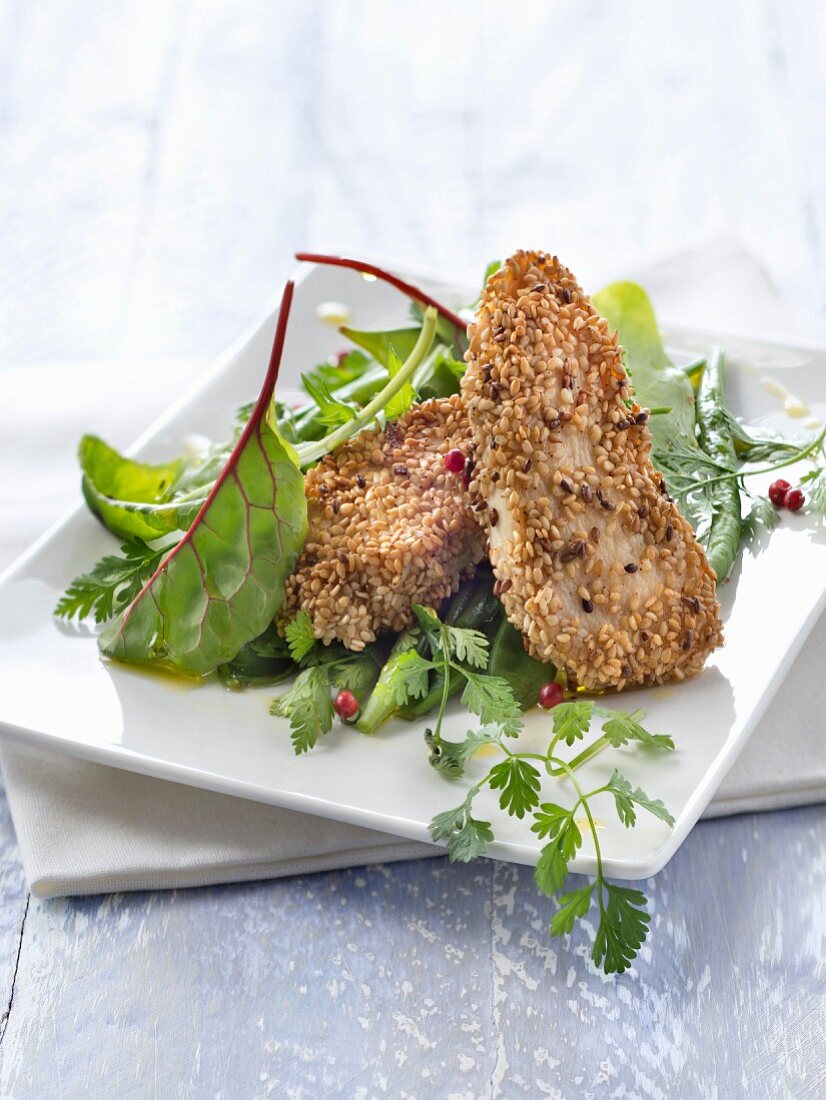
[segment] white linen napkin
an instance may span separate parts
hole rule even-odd
[[[275,877],[439,854],[440,849],[369,830],[154,779],[8,742],[0,742],[0,761],[27,880],[34,895],[44,897],[140,889],[171,888]],[[823,714],[826,710],[826,686],[822,674],[826,645],[826,620],[819,621],[757,730],[719,789],[705,817],[801,805],[826,799],[826,754],[823,750]],[[660,314],[704,327],[761,332],[765,316],[778,316],[778,293],[767,273],[734,242],[727,239],[660,263],[644,272],[630,272],[648,287]],[[63,415],[49,425],[54,455],[31,469],[15,448],[17,499],[4,506],[6,525],[0,533],[0,562],[9,549],[19,550],[20,533],[54,520],[54,484],[74,482],[73,456],[79,421],[55,400]],[[0,433],[0,460],[25,434],[27,401],[4,401],[4,418],[13,417],[11,431]],[[157,388],[148,387],[145,370],[136,376],[135,400],[150,391],[157,400],[164,387],[187,382],[185,368],[176,376],[166,364]],[[37,368],[27,367],[0,375],[0,384],[27,390]],[[787,335],[809,336],[817,330],[785,311]],[[112,364],[84,364],[84,369],[105,378]],[[119,397],[134,415],[136,405],[123,401],[123,373],[119,375]],[[161,409],[147,407],[147,421]]]

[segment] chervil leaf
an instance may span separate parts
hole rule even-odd
[[[442,626],[448,643],[451,656],[458,661],[463,662],[477,668],[483,668],[487,666],[489,645],[487,637],[479,630],[446,625]]]
[[[626,827],[635,826],[636,818],[635,804],[640,806],[664,822],[673,827],[675,820],[661,800],[652,800],[639,788],[632,788],[631,783],[615,769],[606,785],[606,789],[613,794],[618,815],[620,819]]]
[[[531,764],[514,756],[510,756],[489,770],[489,784],[492,789],[501,789],[499,800],[501,808],[520,819],[537,805],[539,800],[540,774]]]
[[[422,629],[434,647],[441,650],[446,642],[449,656],[457,661],[464,662],[478,668],[487,667],[489,643],[484,633],[478,630],[450,625],[442,622],[432,610],[418,605],[413,605],[414,612]]]
[[[488,845],[494,838],[489,821],[475,819],[468,814],[463,827],[449,838],[447,844],[449,858],[451,862],[470,862],[484,854]]]
[[[569,813],[567,820],[557,834],[543,847],[534,873],[535,881],[542,892],[550,896],[554,895],[563,885],[568,873],[568,864],[582,843],[581,832]]]
[[[430,823],[429,830],[434,841],[446,840],[450,862],[469,862],[483,854],[487,846],[494,838],[489,822],[473,818],[470,812],[469,802],[465,801],[460,807],[437,814]]]
[[[96,623],[104,622],[119,612],[132,600],[152,574],[167,551],[152,549],[141,542],[132,542],[121,546],[121,555],[108,555],[101,559],[91,571],[76,578],[69,586],[59,601],[54,612],[58,617],[83,619],[93,614]]]
[[[464,802],[460,806],[440,813],[434,816],[429,826],[429,831],[434,842],[447,839],[457,830],[462,828],[465,821],[467,808]]]
[[[338,427],[355,419],[358,412],[358,407],[352,403],[343,401],[333,396],[326,381],[318,376],[304,375],[302,379],[302,384],[319,409],[318,418],[323,424],[329,427]]]
[[[430,728],[424,730],[424,740],[428,749],[430,765],[436,770],[452,778],[459,778],[464,772],[464,761],[461,750],[461,744],[443,740],[440,736],[435,734]]]
[[[353,653],[342,659],[335,660],[328,665],[328,678],[332,686],[339,690],[345,689],[351,691],[361,703],[364,700],[377,679],[380,669],[380,659],[374,651],[368,649],[358,653]]]
[[[314,635],[312,621],[308,613],[304,610],[300,610],[295,618],[285,627],[285,635],[291,657],[296,663],[301,662],[314,647],[316,640]]]
[[[808,486],[806,492],[807,510],[826,517],[826,467],[819,469],[815,469],[801,479],[801,483]]]
[[[674,751],[674,743],[670,735],[650,734],[636,719],[635,714],[613,711],[597,707],[598,712],[608,718],[602,729],[602,733],[614,748],[618,748],[632,741],[636,741],[649,746]]]
[[[501,726],[503,734],[507,736],[515,736],[522,724],[521,710],[507,681],[500,677],[462,670],[467,680],[462,696],[462,703],[470,710],[479,716],[483,724],[497,724]]]
[[[743,532],[746,538],[753,540],[761,530],[770,531],[776,527],[779,521],[779,512],[767,497],[754,497],[750,509],[743,521]]]
[[[646,909],[646,897],[638,890],[602,881],[601,885],[607,893],[607,902],[601,912],[601,917],[592,952],[592,957],[597,966],[602,965],[605,973],[622,973],[629,967],[646,938],[650,917]]]
[[[385,407],[385,414],[388,420],[396,419],[409,409],[415,399],[415,393],[412,385],[408,380],[390,400]],[[387,368],[391,379],[401,370],[402,361],[391,345],[389,351],[387,363]]]
[[[391,692],[397,706],[402,706],[412,699],[424,696],[428,689],[429,673],[435,667],[434,663],[424,658],[415,649],[410,649],[398,656],[388,677],[385,684],[386,689]]]
[[[587,700],[574,700],[567,702],[561,703],[552,709],[554,734],[568,745],[572,745],[577,739],[581,739],[590,727],[594,709],[594,702]]]
[[[554,803],[542,803],[540,807],[534,814],[534,823],[531,828],[540,838],[555,837],[567,819],[571,817],[571,810]]]
[[[295,753],[300,754],[309,750],[316,744],[319,736],[328,733],[332,727],[333,709],[327,670],[323,665],[302,670],[286,693],[274,700],[270,708],[270,714],[290,718],[291,738]]]
[[[436,737],[430,729],[425,730],[425,741],[428,747],[430,764],[437,770],[452,777],[457,777],[463,774],[467,760],[483,745],[497,743],[503,734],[500,725],[489,725],[468,733],[463,742],[453,742],[445,740],[440,736]]]
[[[498,742],[503,733],[501,725],[495,724],[484,725],[474,731],[469,731],[465,740],[457,745],[456,749],[460,752],[462,761],[466,761],[476,753],[478,749],[487,744],[494,744]]]
[[[562,895],[559,899],[559,908],[550,923],[550,933],[555,936],[571,933],[575,920],[584,916],[590,907],[595,884],[591,882],[579,889]]]

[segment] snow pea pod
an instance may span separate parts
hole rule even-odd
[[[716,346],[711,352],[697,392],[696,405],[700,445],[709,456],[724,466],[736,469],[738,462],[735,445],[725,401],[724,376],[725,359],[722,349]],[[739,548],[742,532],[741,503],[739,486],[736,476],[720,478],[708,487],[712,504],[712,518],[706,541],[708,559],[720,583],[727,578]]]

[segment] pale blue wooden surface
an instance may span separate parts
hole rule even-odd
[[[331,240],[475,280],[487,260],[518,245],[542,244],[569,258],[586,283],[718,234],[738,233],[794,304],[767,328],[814,330],[826,320],[826,90],[824,5],[785,3],[546,4],[285,2],[69,3],[0,0],[0,383],[26,429],[13,439],[0,428],[1,497],[22,519],[0,526],[1,566],[61,512],[74,477],[71,442],[57,437],[67,415],[114,423],[114,442],[127,443],[258,310],[290,269],[293,249]],[[441,860],[236,887],[57,902],[28,901],[5,803],[0,823],[0,1095],[20,1098],[101,1096],[720,1097],[820,1097],[826,1093],[824,933],[826,809],[814,808],[702,824],[649,889],[654,911],[652,939],[631,976],[606,980],[586,962],[587,928],[568,946],[545,938],[546,911],[526,870],[488,863],[452,869]],[[108,393],[90,387],[90,359],[109,359],[120,385]],[[75,377],[70,412],[49,405],[50,379]]]

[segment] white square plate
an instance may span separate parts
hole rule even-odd
[[[420,726],[397,721],[370,738],[339,724],[309,755],[294,757],[285,721],[267,714],[273,687],[230,693],[216,682],[189,684],[169,676],[148,674],[100,660],[93,630],[55,620],[51,612],[67,583],[117,544],[82,505],[5,574],[0,585],[0,731],[9,736],[113,766],[357,824],[417,840],[428,840],[427,825],[435,813],[458,804],[475,771],[490,763],[474,760],[467,780],[449,782],[430,768]],[[639,691],[617,702],[645,708],[647,728],[672,735],[678,749],[669,755],[638,750],[608,750],[583,768],[584,783],[599,785],[615,766],[652,796],[662,798],[677,820],[673,830],[645,813],[631,831],[619,824],[610,801],[595,805],[607,874],[620,878],[641,878],[657,872],[680,846],[742,748],[820,611],[826,596],[826,538],[822,524],[786,513],[778,530],[743,554],[740,566],[721,592],[727,642],[697,679],[684,685]],[[775,423],[788,433],[796,428],[760,380],[768,374],[811,402],[813,415],[826,418],[826,350],[671,328],[666,332],[674,354],[692,355],[719,341],[728,351],[730,404],[751,422]],[[130,451],[152,461],[180,453],[185,435],[198,432],[218,440],[229,435],[236,407],[257,395],[267,362],[275,322],[272,312],[218,361],[199,388],[176,404]],[[377,327],[406,317],[406,301],[393,289],[341,269],[301,267],[278,391],[296,387],[300,372],[340,348],[340,336],[315,316],[318,302],[345,301],[357,328]],[[490,792],[479,796],[475,812],[493,821],[497,839],[489,854],[516,862],[535,864],[540,847],[527,822],[505,817],[490,801]],[[526,747],[548,742],[548,714],[531,712],[521,736]],[[467,290],[425,282],[426,289],[454,308],[472,297]],[[462,738],[470,721],[457,704],[445,725],[448,738]],[[572,869],[594,872],[593,849],[587,837]],[[546,795],[564,803],[571,793],[565,782],[548,780]],[[106,424],[90,424],[88,429],[106,435]]]

